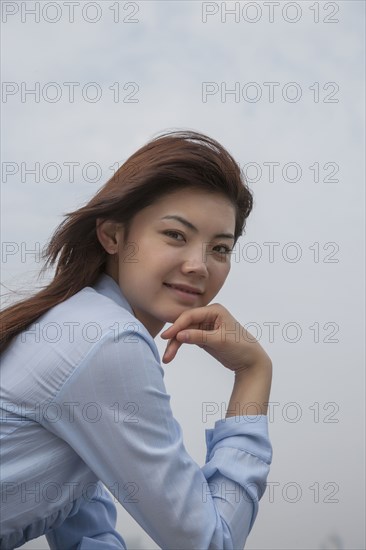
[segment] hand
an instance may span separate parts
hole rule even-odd
[[[175,356],[182,343],[194,344],[205,350],[227,368],[237,373],[259,362],[263,362],[271,364],[271,360],[259,343],[221,304],[212,304],[207,306],[190,309],[182,313],[173,324],[159,335],[164,339],[169,338],[170,340],[164,353],[162,361],[166,363],[170,362]]]

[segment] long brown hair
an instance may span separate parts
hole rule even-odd
[[[56,263],[56,268],[53,280],[33,296],[22,300],[6,308],[0,315],[1,334],[0,351],[4,351],[14,337],[51,308],[77,293],[86,286],[93,286],[104,269],[107,255],[96,234],[96,219],[110,220],[124,225],[126,242],[130,225],[136,213],[155,202],[159,198],[181,188],[194,187],[221,194],[228,198],[236,208],[235,243],[244,230],[246,221],[253,207],[253,198],[238,164],[225,148],[212,138],[198,132],[181,130],[164,132],[151,140],[132,155],[102,187],[86,205],[72,212],[64,214],[65,218],[56,229],[42,255],[45,264],[41,270],[41,274]]]

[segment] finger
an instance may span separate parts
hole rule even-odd
[[[170,361],[177,350],[181,345],[175,338],[171,338],[168,343],[165,349],[163,357],[165,358],[169,357],[169,359]]]
[[[159,335],[163,338],[171,338],[175,337],[177,333],[185,329],[189,326],[193,324],[199,325],[200,323],[209,322],[213,322],[217,317],[217,312],[209,308],[209,306],[205,306],[200,308],[194,308],[190,310],[183,312],[173,324],[165,331]]]
[[[213,336],[217,335],[218,329],[207,331],[209,330],[193,329],[186,329],[176,334],[176,339],[182,343],[195,344],[201,346],[208,343],[208,342],[212,341]]]
[[[181,347],[182,343],[178,342],[176,339],[172,339],[168,344],[165,351],[162,359],[164,363],[170,362],[175,356],[179,348]]]
[[[189,319],[183,324],[181,324],[178,326],[174,324],[168,329],[159,335],[165,339],[174,340],[178,332],[189,326],[192,328],[198,328],[199,324],[198,323],[194,324],[189,323]]]

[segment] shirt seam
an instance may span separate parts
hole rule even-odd
[[[215,452],[222,448],[227,449],[229,448],[241,451],[246,453],[250,455],[264,463],[268,465],[271,463],[266,461],[272,459],[267,457],[263,458],[262,458],[247,450],[239,447],[234,447],[229,445],[225,445],[225,446],[218,447],[216,450],[212,449],[209,454],[210,455]],[[212,460],[213,456],[212,457],[210,460]]]
[[[85,362],[89,357],[90,354],[97,349],[99,344],[100,346],[110,335],[114,333],[110,328],[99,341],[94,343],[82,360],[76,364],[73,370],[66,378],[62,383],[60,387],[56,391],[53,396],[50,397],[50,401],[56,400],[59,395],[62,391],[68,382],[70,381],[77,371]],[[136,334],[136,332],[128,330],[126,333],[127,334],[131,333]]]

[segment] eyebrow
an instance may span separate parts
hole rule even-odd
[[[184,218],[180,216],[176,215],[168,215],[161,218],[159,219],[173,219],[181,223],[187,227],[195,232],[198,232],[198,229],[190,222]],[[220,234],[216,234],[213,238],[227,238],[235,240],[234,234],[230,233],[218,233]]]

